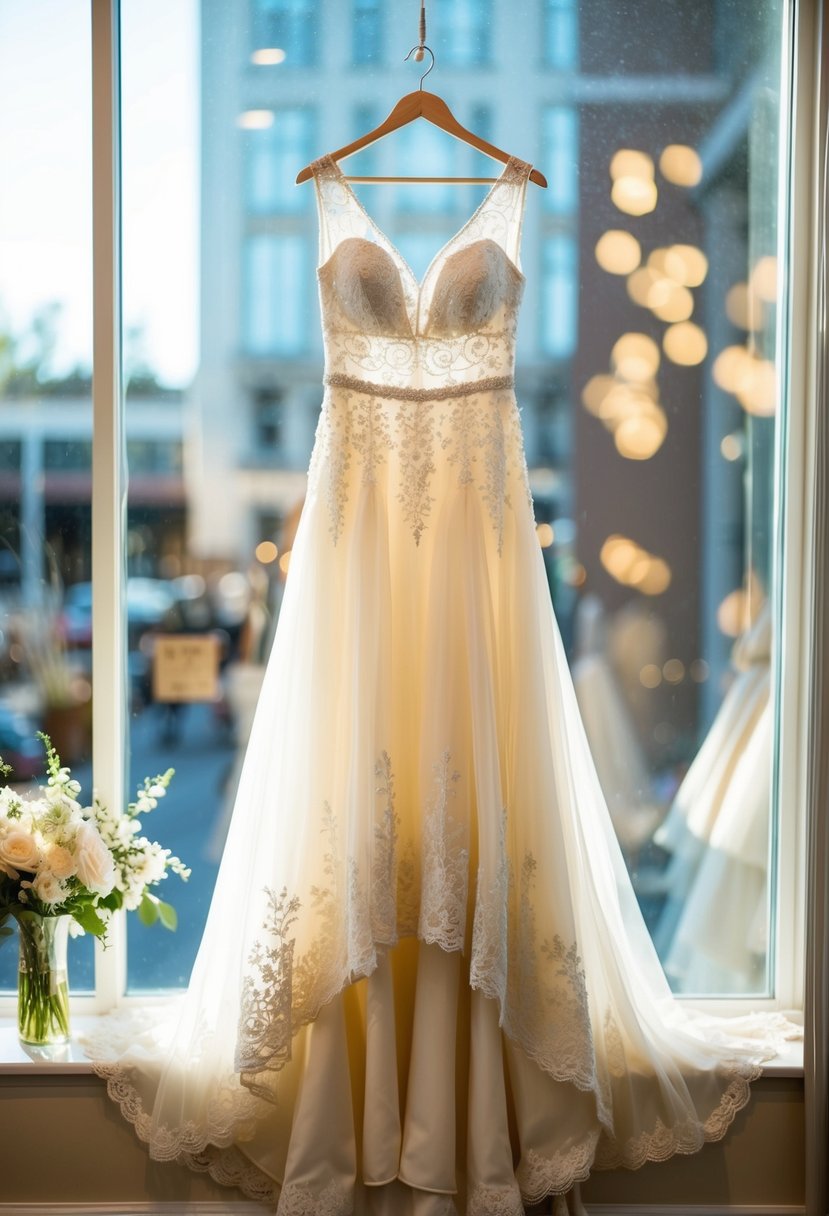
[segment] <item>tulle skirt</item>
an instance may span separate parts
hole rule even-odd
[[[511,391],[479,395],[464,411],[450,401],[356,401],[354,392],[328,391],[278,627],[254,722],[211,910],[189,988],[166,1032],[135,1039],[126,1052],[96,1065],[155,1158],[183,1160],[278,1206],[281,1214],[369,1212],[422,1215],[519,1213],[522,1202],[568,1191],[594,1167],[633,1166],[697,1148],[723,1134],[772,1048],[770,1027],[696,1022],[675,1004],[640,915],[590,755],[553,612],[530,500],[516,404]]]

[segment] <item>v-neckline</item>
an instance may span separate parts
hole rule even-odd
[[[481,201],[461,227],[437,250],[427,266],[422,278],[418,277],[403,255],[367,210],[349,182],[338,163],[329,153],[319,159],[331,168],[349,197],[375,233],[379,235],[402,266],[408,277],[414,293],[415,315],[409,321],[413,337],[421,336],[420,311],[423,291],[434,268],[458,239],[463,235],[489,204],[495,193],[505,183],[508,174],[520,161],[512,156],[507,160],[502,171],[493,182]]]

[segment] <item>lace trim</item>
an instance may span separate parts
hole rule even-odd
[[[477,381],[459,384],[448,384],[439,388],[417,388],[380,384],[341,373],[328,373],[323,378],[323,383],[328,386],[347,389],[369,395],[402,400],[421,401],[450,401],[458,397],[463,397],[480,393],[514,388],[514,377],[510,375],[485,377]]]
[[[689,1155],[696,1153],[706,1143],[722,1139],[739,1111],[746,1106],[750,1098],[750,1084],[762,1073],[762,1066],[747,1064],[740,1068],[732,1068],[720,1075],[732,1077],[716,1108],[704,1123],[689,1119],[669,1127],[661,1120],[657,1120],[652,1131],[643,1133],[620,1144],[603,1137],[599,1143],[593,1164],[595,1168],[606,1169],[622,1167],[636,1169],[650,1162],[664,1161],[676,1154]]]
[[[551,1195],[562,1195],[578,1183],[588,1178],[594,1161],[599,1133],[598,1127],[595,1134],[586,1140],[551,1157],[545,1156],[531,1149],[523,1153],[516,1172],[516,1178],[524,1201],[533,1204]]]
[[[347,509],[355,484],[374,485],[391,452],[396,452],[399,460],[387,487],[402,507],[402,517],[418,546],[430,521],[435,496],[430,493],[437,471],[455,470],[458,487],[473,486],[489,516],[495,533],[498,552],[502,551],[506,510],[513,508],[512,489],[525,493],[531,511],[527,470],[511,377],[494,377],[468,385],[448,387],[433,397],[432,390],[400,391],[356,378],[332,374],[326,378],[329,386],[338,390],[327,395],[318,423],[308,482],[327,509],[329,531],[335,545],[345,530]],[[439,403],[439,408],[421,408],[422,401]]]
[[[524,1216],[524,1207],[520,1191],[517,1185],[510,1187],[495,1187],[479,1185],[472,1188],[467,1201],[466,1216]]]
[[[450,767],[451,755],[447,749],[434,769],[436,791],[423,824],[423,870],[419,935],[424,942],[438,945],[446,951],[463,950],[465,935],[469,853],[466,847],[464,825],[449,812],[449,804],[461,775]]]
[[[277,1210],[277,1216],[350,1216],[354,1209],[353,1190],[344,1191],[336,1180],[332,1180],[322,1191],[315,1191],[307,1187],[289,1183],[282,1187]]]

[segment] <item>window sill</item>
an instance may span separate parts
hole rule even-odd
[[[61,1050],[60,1058],[38,1058],[35,1047],[28,1050],[18,1042],[16,1025],[13,1019],[0,1017],[0,1076],[83,1075],[94,1075],[92,1065],[80,1044],[74,1039]],[[786,1042],[784,1050],[763,1067],[762,1076],[772,1078],[802,1078],[804,1071],[803,1040]],[[73,1016],[73,1025],[76,1031],[83,1033],[91,1031],[100,1024],[100,1015]]]

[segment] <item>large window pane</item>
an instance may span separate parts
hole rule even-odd
[[[12,783],[21,787],[44,778],[43,752],[34,732],[46,730],[82,784],[84,797],[91,801],[91,436],[91,184],[89,8],[72,0],[34,0],[26,5],[0,0],[0,159],[3,182],[0,192],[0,755],[13,766]],[[70,984],[75,994],[93,987],[93,942],[87,938],[70,943]],[[13,939],[0,946],[0,990],[16,988],[17,948]]]
[[[521,260],[527,283],[518,339],[517,385],[539,539],[589,738],[631,876],[673,984],[679,991],[754,993],[767,991],[774,712],[770,690],[777,635],[774,456],[784,410],[777,386],[784,355],[776,346],[787,269],[776,261],[786,216],[779,213],[781,0],[640,5],[632,0],[492,0],[446,5],[430,21],[439,74],[429,78],[463,123],[546,172],[549,190],[530,188]],[[296,172],[315,155],[339,146],[381,120],[393,99],[373,67],[382,5],[349,3],[349,37],[325,37],[317,4],[264,0],[242,6],[175,6],[179,22],[158,45],[144,0],[125,3],[125,296],[133,371],[127,404],[130,474],[130,577],[137,599],[154,587],[166,605],[156,619],[131,629],[133,772],[176,765],[169,805],[174,846],[194,868],[191,884],[178,901],[183,914],[176,939],[130,928],[130,984],[140,989],[182,983],[199,941],[265,656],[275,624],[321,398],[322,363],[314,275],[316,228],[311,186],[294,187]],[[356,186],[359,196],[419,275],[482,198],[485,186]],[[492,174],[499,169],[425,123],[417,122],[346,162],[349,173]],[[152,654],[160,634],[215,634],[222,643],[217,696],[209,701],[161,705],[152,693]],[[83,467],[85,434],[53,431],[63,478]],[[0,487],[16,475],[19,434],[0,451]],[[235,44],[273,53],[234,64],[222,49]],[[182,166],[169,183],[159,166]]]
[[[273,113],[269,125],[248,131],[246,140],[247,170],[246,202],[249,213],[259,215],[300,212],[309,205],[308,192],[299,190],[295,185],[296,166],[305,164],[311,159],[313,146],[313,114],[308,108],[284,108]]]
[[[270,50],[284,51],[284,63],[291,67],[307,67],[317,62],[317,48],[320,26],[317,20],[318,0],[252,0],[253,16],[251,39],[253,53]],[[235,20],[244,20],[239,6],[234,13]]]

